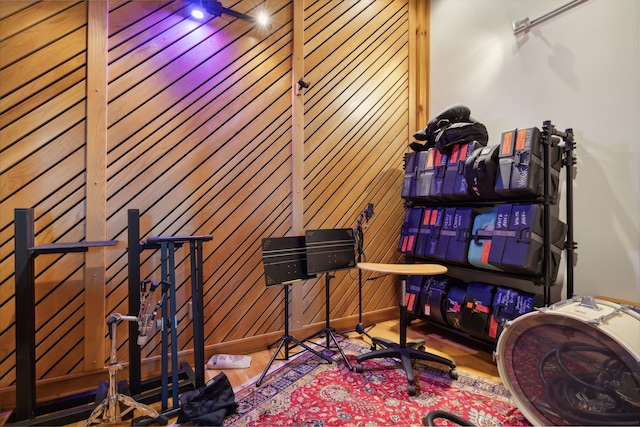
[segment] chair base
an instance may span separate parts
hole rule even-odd
[[[413,397],[416,393],[416,388],[414,382],[414,378],[412,362],[415,359],[436,362],[448,366],[450,369],[449,374],[452,379],[457,379],[458,375],[455,363],[450,360],[431,353],[426,352],[420,349],[404,346],[385,339],[377,338],[382,341],[387,348],[375,350],[357,357],[356,372],[360,373],[363,371],[362,362],[366,360],[381,358],[393,358],[398,359],[401,363],[406,375],[408,383],[408,394]]]

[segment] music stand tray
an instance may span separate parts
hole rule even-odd
[[[410,275],[432,275],[443,274],[447,272],[447,267],[436,264],[394,264],[358,263],[360,269],[396,275],[400,276],[401,282],[400,309],[400,339],[398,344],[389,341],[385,342],[388,347],[366,353],[357,357],[356,372],[360,373],[363,371],[362,362],[366,360],[377,358],[392,358],[399,359],[406,374],[408,383],[408,394],[413,397],[416,393],[412,363],[412,359],[431,361],[446,365],[450,368],[449,374],[452,379],[458,379],[455,363],[449,359],[408,346],[406,334],[407,324],[407,309],[405,296],[406,292],[406,277]]]
[[[333,359],[317,351],[289,334],[289,294],[288,296],[289,286],[293,283],[315,277],[307,273],[305,240],[304,236],[295,236],[291,237],[271,238],[263,238],[262,245],[263,261],[264,265],[266,286],[269,287],[283,285],[284,307],[284,334],[270,360],[256,383],[256,387],[260,386],[265,376],[282,349],[284,348],[285,360],[289,360],[289,351],[293,344],[301,347],[305,351],[309,351],[328,362],[333,364]]]

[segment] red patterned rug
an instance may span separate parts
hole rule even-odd
[[[421,425],[423,417],[432,410],[443,410],[459,416],[478,426],[527,426],[531,425],[511,402],[508,390],[502,384],[458,371],[460,377],[453,381],[441,365],[418,361],[414,363],[415,384],[417,389],[417,396],[408,396],[406,377],[398,362],[393,359],[370,360],[363,362],[363,373],[349,371],[339,353],[334,354],[335,363],[329,364],[307,351],[267,375],[259,388],[254,381],[236,390],[236,401],[239,405],[237,413],[226,417],[224,426],[398,426]],[[350,362],[355,368],[357,355],[369,351],[369,347],[360,340],[344,340],[340,345]],[[438,420],[439,425],[453,425],[445,420]]]

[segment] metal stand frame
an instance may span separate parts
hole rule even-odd
[[[61,411],[59,405],[49,405],[50,402],[40,402],[36,405],[35,315],[35,258],[42,254],[65,254],[73,252],[86,252],[92,247],[116,245],[117,240],[88,242],[54,243],[35,246],[34,210],[30,208],[18,208],[14,210],[15,232],[14,259],[15,263],[16,349],[16,407],[8,422],[27,422],[29,426],[42,423],[51,424],[65,424],[83,419],[84,408],[77,409],[69,409],[86,403],[86,395],[70,396],[66,403],[70,406]],[[43,413],[51,415],[36,420],[36,416]]]
[[[330,325],[330,278],[336,277],[328,273],[325,273],[325,328],[305,339],[304,341],[312,341],[314,337],[322,336],[326,336],[326,343],[325,347],[328,351],[332,349],[331,342],[332,340],[344,361],[349,371],[353,370],[352,366],[349,362],[345,354],[340,346],[335,334],[335,330]]]
[[[284,284],[283,290],[285,306],[284,307],[284,316],[285,320],[284,327],[284,334],[270,360],[256,383],[256,387],[260,386],[265,376],[276,359],[281,350],[284,348],[284,359],[278,359],[281,360],[289,360],[290,354],[289,352],[291,348],[292,343],[304,349],[295,354],[298,354],[303,351],[310,351],[315,355],[326,360],[326,361],[333,364],[333,359],[315,350],[294,337],[289,335],[289,315],[288,302],[289,298],[288,293],[290,284]]]
[[[212,240],[212,235],[190,236],[151,236],[145,241],[140,241],[140,215],[138,209],[129,209],[128,214],[128,231],[129,245],[128,249],[129,307],[130,312],[137,312],[141,304],[137,292],[140,281],[140,253],[146,249],[161,250],[162,302],[162,336],[161,347],[162,353],[160,386],[158,391],[147,395],[145,401],[154,401],[161,400],[163,413],[176,412],[179,408],[178,394],[185,384],[178,382],[186,374],[190,388],[197,389],[205,384],[204,338],[203,311],[203,264],[202,245],[204,241]],[[187,363],[178,363],[176,306],[175,289],[175,249],[186,243],[190,244],[191,291],[194,356],[194,372]],[[141,379],[141,362],[140,349],[135,340],[129,339],[130,369],[130,388],[133,395],[142,394],[143,385]],[[130,325],[130,337],[135,337],[138,332],[135,325]],[[169,409],[169,391],[171,392],[172,404]],[[171,371],[169,374],[169,356],[171,360]],[[155,381],[146,381],[155,387]],[[159,398],[153,398],[159,394]]]
[[[86,421],[84,425],[89,426],[95,423],[111,423],[115,421],[121,421],[125,415],[134,410],[138,410],[151,419],[157,424],[164,425],[168,424],[168,419],[149,406],[138,402],[130,396],[118,392],[118,388],[117,371],[122,369],[122,364],[117,361],[117,343],[116,336],[117,324],[120,320],[124,320],[138,323],[138,318],[134,316],[127,316],[116,313],[111,316],[107,322],[111,344],[109,371],[109,376],[108,393],[104,400],[94,408],[90,416]],[[125,410],[121,410],[121,405],[127,406]]]
[[[367,330],[376,326],[375,322],[365,326],[362,320],[363,309],[362,308],[362,289],[363,285],[362,280],[362,270],[358,268],[358,323],[354,329],[347,330],[339,332],[340,336],[352,332],[356,332],[369,338],[371,342],[371,349],[375,350],[378,346],[383,347],[388,347],[388,340],[378,337],[374,337],[368,334]],[[354,233],[357,263],[363,262],[364,250],[364,233],[363,220],[366,221],[373,215],[373,204],[370,202],[366,209],[361,212],[358,218],[354,229]]]

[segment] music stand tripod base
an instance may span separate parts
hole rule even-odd
[[[343,359],[348,370],[352,372],[353,368],[341,347],[340,346],[333,329],[330,325],[330,314],[329,303],[330,293],[329,289],[330,285],[330,279],[335,277],[326,272],[325,277],[325,327],[321,330],[307,338],[303,341],[308,341],[313,343],[313,338],[320,336],[324,336],[326,340],[325,348],[330,351],[332,350],[331,341],[335,344],[335,347],[338,351]]]

